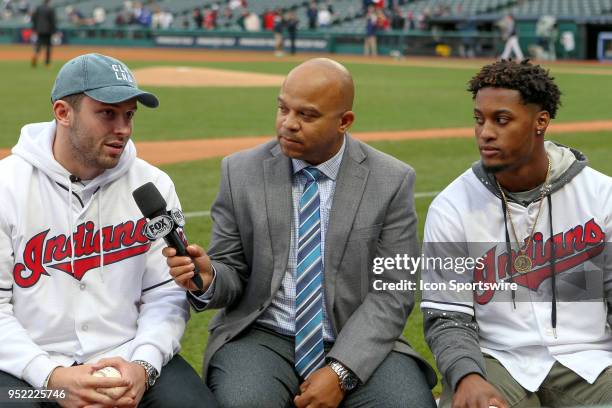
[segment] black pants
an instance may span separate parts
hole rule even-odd
[[[51,49],[52,45],[51,40],[51,34],[38,34],[35,51],[36,55],[38,55],[42,47],[45,46],[46,50],[45,60],[45,64],[48,65],[50,64],[51,56]]]
[[[169,363],[162,368],[161,374],[154,386],[146,391],[139,405],[140,408],[216,408],[218,405],[211,392],[190,365],[181,357],[181,356],[176,355]],[[8,389],[17,389],[32,388],[29,384],[7,373],[0,371],[0,407],[5,408],[59,408],[58,403],[23,402],[23,400],[14,403],[8,402]]]

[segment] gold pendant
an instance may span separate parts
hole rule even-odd
[[[530,257],[526,255],[522,254],[523,255],[519,255],[515,258],[514,265],[515,270],[519,273],[526,273],[531,271],[532,269],[532,261]]]

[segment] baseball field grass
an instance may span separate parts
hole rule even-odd
[[[472,68],[437,68],[347,63],[354,76],[356,85],[355,110],[358,116],[353,131],[375,131],[438,128],[468,126],[472,123],[471,100],[466,90],[466,83],[477,70]],[[274,88],[218,88],[146,87],[160,96],[161,105],[157,110],[139,109],[134,136],[136,140],[160,140],[273,135],[274,112],[278,90]],[[4,97],[3,107],[0,111],[0,147],[12,147],[23,123],[50,120],[50,93],[59,63],[48,70],[42,69],[32,70],[22,61],[1,61],[0,66],[0,88]],[[611,119],[610,108],[612,104],[612,76],[560,73],[555,75],[564,94],[563,99],[564,105],[557,120],[561,122]],[[132,68],[164,65],[199,66],[280,74],[285,74],[296,64],[284,62],[216,63],[129,61]]]
[[[465,90],[467,82],[477,69],[450,66],[418,67],[351,62],[346,65],[354,75],[357,89],[355,107],[357,118],[354,131],[402,130],[454,127],[469,127],[473,123],[471,97]],[[273,135],[277,88],[182,88],[142,87],[156,93],[162,102],[158,110],[139,108],[133,137],[137,140],[166,140]],[[417,173],[416,187],[420,237],[428,207],[434,195],[469,167],[479,157],[472,139],[439,139],[435,140],[414,140],[371,143],[377,148],[413,166]],[[2,61],[0,52],[0,90],[3,100],[0,112],[0,148],[9,148],[16,143],[20,127],[26,123],[44,121],[51,119],[49,94],[60,63],[48,70],[31,70],[26,62]],[[563,104],[557,122],[612,120],[612,76],[583,69],[580,73],[557,72],[552,65],[552,71],[563,93]],[[218,187],[220,158],[162,166],[174,180],[185,213],[209,211]],[[582,150],[589,158],[592,167],[606,174],[612,174],[612,132],[577,132],[555,136],[554,140]],[[166,61],[127,61],[131,68],[162,65],[201,66],[268,73],[285,74],[296,64],[280,60],[276,62],[227,63]],[[193,313],[182,343],[182,354],[199,372],[207,339],[207,324],[213,312]],[[433,364],[433,360],[422,336],[422,317],[417,304],[408,321],[404,333],[409,342]],[[207,214],[188,217],[187,230],[190,241],[206,246],[210,237],[211,221]],[[607,66],[600,70],[612,72]],[[439,384],[434,393],[439,394]]]

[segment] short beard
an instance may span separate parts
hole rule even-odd
[[[69,139],[75,159],[83,166],[86,168],[103,170],[112,168],[118,163],[108,163],[101,161],[95,151],[95,147],[92,140],[88,138],[85,133],[89,130],[83,128],[77,114],[75,115],[73,123],[70,130]]]
[[[95,161],[92,155],[88,148],[91,146],[83,146],[84,137],[82,128],[79,120],[78,115],[74,115],[74,121],[70,129],[69,140],[71,145],[75,160],[85,167],[90,167]]]
[[[483,163],[482,164],[483,168],[486,173],[495,174],[505,170],[510,166],[507,165],[502,165],[488,166]]]

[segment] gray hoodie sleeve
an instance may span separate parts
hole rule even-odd
[[[478,326],[474,317],[466,313],[445,311],[431,308],[423,308],[424,320],[424,332],[426,341],[433,353],[439,370],[443,376],[446,383],[451,386],[454,392],[460,379],[471,373],[476,373],[486,377],[484,359],[479,346],[478,337]]]

